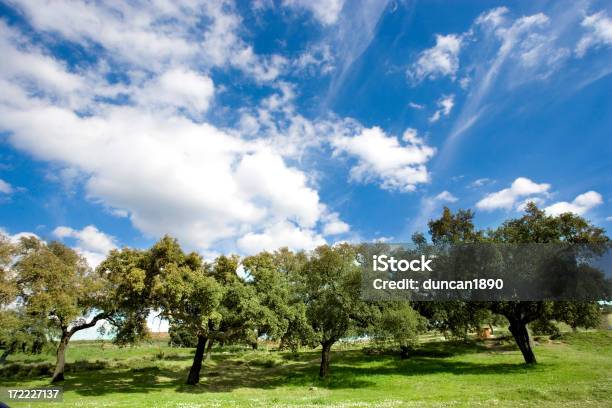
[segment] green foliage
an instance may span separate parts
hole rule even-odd
[[[192,348],[196,346],[197,342],[197,336],[188,328],[184,326],[170,322],[168,331],[169,339],[168,344],[173,347],[177,347]]]
[[[49,318],[49,324],[58,329],[67,331],[69,327],[80,324],[83,316],[87,316],[94,309],[96,294],[100,287],[98,282],[84,259],[73,250],[60,243],[52,242],[46,245],[34,238],[23,239],[18,248],[19,258],[14,267],[19,281],[19,299],[27,315],[43,318]]]
[[[579,327],[584,328],[597,328],[601,322],[602,316],[602,310],[598,303],[594,302],[572,302],[560,301],[553,304],[553,314],[554,318],[567,324],[574,330]]]
[[[610,241],[603,229],[594,226],[583,218],[571,213],[566,213],[555,217],[547,215],[532,202],[526,206],[525,214],[519,218],[507,220],[498,228],[486,231],[477,231],[473,223],[473,212],[461,210],[454,214],[446,207],[440,219],[429,221],[430,233],[435,244],[477,242],[522,243],[564,243],[599,245],[608,248]],[[574,325],[591,327],[596,325],[596,303],[592,302],[509,301],[499,302],[459,302],[453,306],[457,309],[468,313],[457,312],[451,308],[452,313],[448,313],[448,305],[436,305],[430,316],[436,323],[442,321],[450,327],[452,331],[462,327],[467,328],[476,321],[474,314],[480,308],[485,308],[508,319],[511,331],[523,353],[526,362],[531,363],[536,361],[530,346],[527,324],[538,320],[536,327],[549,327],[548,322],[553,319],[568,321]],[[447,315],[439,314],[441,308]]]
[[[350,329],[369,326],[374,315],[371,306],[360,299],[361,281],[360,269],[356,263],[356,252],[354,248],[346,243],[334,246],[321,246],[316,249],[306,263],[300,277],[300,286],[298,290],[303,291],[304,301],[306,305],[306,315],[315,335],[316,342],[321,343],[330,341],[335,342],[348,333]]]
[[[369,329],[374,339],[379,342],[390,342],[400,349],[403,357],[407,357],[407,352],[416,348],[419,342],[419,334],[424,333],[427,329],[427,320],[417,312],[406,302],[387,302],[384,306],[380,314]]]
[[[531,330],[534,335],[548,335],[553,338],[557,338],[561,333],[558,327],[555,322],[547,319],[539,319],[530,323],[529,326]]]

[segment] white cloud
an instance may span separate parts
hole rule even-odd
[[[305,174],[288,166],[279,155],[257,141],[244,141],[204,123],[198,124],[181,117],[154,116],[137,108],[108,107],[103,114],[93,117],[79,117],[70,111],[52,106],[14,110],[0,103],[0,123],[13,132],[9,139],[16,146],[31,153],[39,159],[61,162],[88,175],[85,186],[89,196],[109,207],[129,210],[131,221],[138,229],[153,237],[169,233],[198,248],[207,248],[216,241],[242,235],[260,226],[284,217],[306,228],[312,228],[322,212],[317,192],[308,186]]]
[[[489,178],[479,178],[470,183],[469,187],[476,188],[478,188],[488,184],[492,184],[496,181]]]
[[[453,203],[458,201],[458,198],[448,191],[444,190],[435,196],[423,196],[420,201],[420,206],[418,214],[410,221],[409,231],[414,232],[420,232],[427,228],[427,224],[433,214],[439,210],[446,203]]]
[[[302,8],[311,12],[316,19],[323,25],[330,25],[336,23],[342,10],[344,4],[344,0],[283,0],[283,5],[285,6],[297,8]]]
[[[175,109],[185,109],[191,116],[196,116],[205,112],[208,108],[211,100],[214,94],[214,85],[212,80],[208,77],[189,70],[177,68],[173,68],[165,72],[153,80],[147,83],[140,89],[136,93],[135,98],[140,105],[156,109],[168,107]]]
[[[114,214],[128,217],[135,228],[153,239],[167,233],[178,237],[185,245],[205,251],[211,249],[234,250],[241,237],[242,248],[255,248],[251,241],[260,236],[269,242],[311,246],[323,242],[317,230],[325,229],[327,209],[321,201],[308,173],[288,164],[285,157],[299,156],[306,147],[319,144],[330,134],[351,134],[347,127],[351,123],[337,120],[311,121],[296,113],[292,103],[295,90],[288,84],[279,81],[274,85],[279,91],[263,101],[260,106],[246,111],[240,128],[222,130],[203,121],[202,114],[208,109],[216,89],[205,68],[212,66],[233,66],[261,81],[277,78],[285,61],[273,57],[261,58],[238,36],[240,21],[229,2],[178,5],[158,3],[138,13],[138,4],[71,2],[58,1],[54,8],[41,8],[29,1],[20,1],[19,6],[36,29],[55,32],[85,47],[95,44],[105,49],[110,59],[93,68],[74,71],[42,49],[30,44],[16,29],[1,25],[0,50],[8,59],[0,59],[0,131],[6,131],[11,144],[41,160],[51,162],[71,174],[70,179],[83,184],[88,198]],[[130,77],[129,83],[109,84],[107,76],[114,60],[120,60],[119,69]],[[77,240],[86,232],[58,229]],[[328,226],[328,231],[344,229],[339,219]],[[199,27],[203,19],[201,37],[192,37],[193,27]],[[122,105],[106,102],[105,98],[128,100]],[[83,242],[79,246],[84,251],[96,253]],[[151,47],[142,46],[141,41],[152,41]]]
[[[439,77],[448,76],[454,79],[459,66],[459,54],[462,43],[461,37],[454,34],[444,35],[437,34],[436,37],[436,45],[424,51],[420,54],[418,59],[407,72],[409,77],[416,83],[420,82],[425,79],[435,79]]]
[[[610,217],[606,217],[605,220],[608,221],[612,221],[612,216],[608,216]]]
[[[433,198],[437,201],[446,202],[450,202],[450,203],[458,201],[458,198],[456,197],[451,193],[445,190],[440,193],[436,196]]]
[[[474,24],[486,26],[490,28],[496,28],[506,21],[506,16],[509,11],[507,7],[499,7],[483,13],[477,17]]]
[[[491,89],[497,84],[500,73],[504,75],[504,87],[509,88],[525,82],[549,77],[567,57],[567,51],[557,46],[556,41],[558,34],[555,30],[564,28],[550,23],[550,18],[544,14],[539,13],[514,19],[509,17],[507,8],[503,7],[485,12],[475,19],[474,23],[470,29],[461,35],[466,46],[477,47],[466,54],[470,60],[463,65],[471,68],[470,77],[470,91],[462,104],[463,108],[453,125],[444,147],[442,155],[456,147],[456,139],[476,123],[488,107],[485,103]],[[511,60],[515,63],[510,66],[506,63]],[[490,51],[496,52],[492,57]]]
[[[540,207],[544,204],[545,200],[545,197],[532,196],[524,199],[516,205],[517,212],[518,211],[525,211],[526,208],[529,203],[533,203]]]
[[[424,108],[425,106],[421,104],[416,103],[411,101],[410,103],[409,101],[409,107],[420,110]]]
[[[260,81],[271,81],[279,75],[286,62],[282,57],[274,55],[267,57],[258,56],[239,36],[242,23],[232,1],[206,1],[188,0],[147,2],[143,1],[127,2],[98,2],[62,0],[54,1],[52,7],[41,7],[37,0],[12,0],[13,4],[22,11],[31,24],[38,30],[58,33],[68,40],[86,45],[97,44],[106,51],[106,58],[129,64],[147,71],[163,71],[164,67],[196,63],[219,67],[232,66]]]
[[[350,171],[351,179],[358,182],[368,182],[377,181],[384,190],[414,191],[416,185],[429,182],[430,178],[426,165],[427,161],[435,154],[435,148],[426,145],[423,140],[417,137],[413,129],[407,129],[402,140],[406,143],[401,144],[397,137],[386,135],[383,130],[377,127],[363,129],[357,136],[347,136],[343,135],[332,138],[331,143],[334,149],[334,154],[345,153],[357,159],[357,163]]]
[[[580,39],[576,47],[575,52],[578,57],[584,56],[589,49],[607,45],[608,46],[612,45],[612,20],[607,15],[605,11],[601,11],[591,15],[585,16],[581,23],[581,24],[587,31]]]
[[[603,198],[598,192],[592,191],[587,192],[579,195],[571,202],[566,202],[564,201],[555,203],[545,208],[546,213],[550,215],[557,215],[570,212],[578,215],[582,215],[591,209],[603,203]]]
[[[262,216],[284,219],[290,219],[302,226],[310,228],[314,227],[321,214],[321,208],[318,193],[307,186],[307,180],[305,174],[295,169],[287,167],[279,155],[267,150],[262,150],[243,156],[235,171],[235,179],[240,188],[240,193],[252,202],[267,201],[266,214],[262,214]]]
[[[544,183],[538,184],[527,178],[523,177],[518,177],[509,187],[493,193],[487,194],[484,198],[477,202],[476,207],[483,210],[488,211],[499,209],[504,209],[509,210],[517,206],[518,198],[535,195],[546,195],[550,188],[550,184]]]
[[[5,229],[1,227],[0,228],[0,235],[2,235],[6,237],[13,243],[17,244],[22,237],[28,238],[26,237],[33,237],[39,239],[41,238],[36,234],[32,232],[20,232],[15,234],[11,234]]]
[[[100,231],[94,225],[89,225],[80,230],[76,230],[70,227],[62,226],[57,227],[53,232],[55,236],[61,239],[69,237],[77,239],[79,247],[80,247],[86,250],[97,252],[106,253],[117,247],[114,238]]]
[[[346,233],[350,231],[350,226],[339,218],[339,214],[334,212],[329,214],[324,217],[323,222],[324,220],[323,234],[327,236],[333,235],[337,235]]]
[[[7,194],[11,194],[14,190],[12,186],[7,182],[1,179],[0,180],[0,193]]]
[[[111,250],[118,247],[114,238],[100,231],[93,225],[89,225],[78,231],[66,226],[60,226],[54,229],[53,235],[60,239],[71,238],[76,240],[75,249],[85,257],[90,265],[95,268],[100,264]]]
[[[299,249],[304,249],[309,250],[325,243],[325,239],[320,235],[309,229],[305,229],[287,221],[282,221],[269,226],[260,232],[250,232],[246,234],[238,240],[238,246],[244,253],[253,253],[265,250],[272,251],[284,246],[294,250]]]
[[[334,56],[329,45],[327,44],[322,44],[312,47],[311,47],[301,54],[291,63],[294,65],[297,72],[305,72],[314,75],[320,74],[321,75],[325,75],[331,73],[335,68]]]
[[[449,116],[450,113],[454,105],[454,95],[445,95],[438,100],[437,105],[439,109],[435,111],[429,119],[431,123],[437,122],[442,116]]]

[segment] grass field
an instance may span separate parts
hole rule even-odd
[[[197,386],[184,385],[193,350],[171,348],[161,341],[130,348],[118,348],[106,342],[83,341],[72,344],[68,352],[68,370],[63,404],[32,404],[32,406],[119,407],[188,407],[263,406],[267,407],[320,406],[350,407],[457,406],[612,406],[612,335],[608,332],[571,333],[556,341],[541,340],[535,350],[540,363],[533,368],[522,365],[522,358],[511,342],[492,340],[464,343],[456,343],[426,338],[421,349],[410,360],[401,360],[392,354],[352,345],[341,346],[332,351],[331,375],[322,382],[317,378],[319,350],[304,351],[296,355],[262,350],[255,352],[237,348],[218,350],[203,368],[202,384]],[[48,384],[53,354],[33,356],[14,355],[0,371],[0,386],[34,387]]]

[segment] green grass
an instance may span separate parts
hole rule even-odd
[[[391,353],[368,348],[360,349],[345,345],[332,352],[331,375],[321,382],[317,377],[319,350],[302,352],[298,354],[230,349],[218,350],[203,368],[202,384],[195,386],[183,385],[194,350],[170,348],[160,342],[136,347],[120,348],[101,342],[74,342],[68,352],[68,370],[63,404],[42,404],[46,407],[58,406],[101,407],[200,407],[251,406],[282,407],[305,406],[311,407],[334,406],[338,407],[469,406],[611,406],[612,384],[612,335],[608,332],[570,333],[555,341],[544,341],[535,348],[539,363],[536,367],[525,367],[520,354],[510,342],[494,340],[468,343],[441,342],[429,339],[410,360],[401,360]],[[29,387],[47,385],[49,377],[35,371],[51,366],[53,354],[33,356],[15,355],[0,373],[0,385]]]

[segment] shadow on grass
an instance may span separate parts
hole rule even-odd
[[[196,386],[185,385],[188,367],[172,365],[155,365],[144,360],[139,368],[108,368],[95,371],[85,370],[70,373],[64,386],[66,391],[73,391],[82,396],[95,396],[119,393],[146,393],[168,389],[186,393],[203,393],[228,392],[238,388],[250,388],[271,389],[283,386],[312,386],[331,389],[366,388],[376,386],[378,376],[396,375],[415,376],[443,373],[458,375],[470,375],[524,373],[529,372],[533,369],[518,362],[514,364],[493,362],[487,363],[456,361],[439,357],[436,353],[437,347],[426,347],[422,353],[407,360],[401,360],[395,356],[383,355],[376,356],[366,355],[360,350],[333,351],[329,377],[323,380],[318,379],[319,352],[315,351],[300,353],[299,358],[284,361],[281,353],[271,355],[276,357],[279,365],[269,366],[259,363],[254,359],[250,361],[234,356],[215,356],[213,361],[205,363],[201,375],[201,383]],[[459,346],[455,354],[462,353]]]

